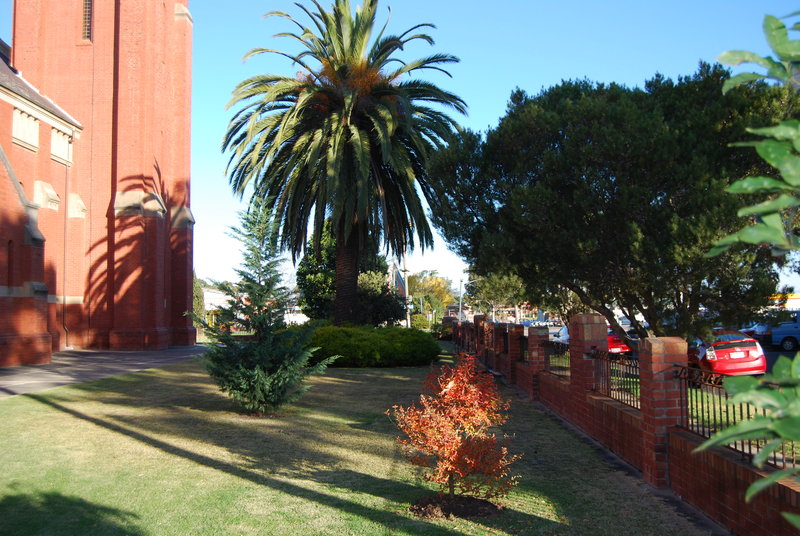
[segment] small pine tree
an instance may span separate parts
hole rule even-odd
[[[427,468],[425,478],[440,485],[452,497],[458,490],[461,494],[489,499],[507,494],[515,483],[515,478],[509,474],[510,466],[519,456],[509,456],[507,449],[489,429],[504,423],[507,418],[504,413],[509,407],[509,402],[501,398],[492,377],[479,370],[477,361],[473,356],[459,355],[455,368],[445,365],[438,371],[431,371],[424,385],[427,393],[420,396],[419,404],[407,407],[395,406],[388,411],[406,437],[398,439],[411,463]]]
[[[206,369],[222,389],[246,410],[255,414],[265,414],[296,400],[309,388],[302,384],[309,375],[322,373],[336,357],[329,358],[309,367],[309,360],[315,349],[309,347],[310,333],[285,330],[283,317],[288,291],[282,286],[278,265],[276,238],[269,221],[269,214],[265,214],[260,203],[253,201],[249,211],[240,213],[241,226],[232,230],[231,235],[242,242],[244,257],[242,267],[238,269],[239,283],[224,283],[219,286],[228,296],[228,305],[222,308],[215,327],[194,315],[216,344],[208,351]],[[235,326],[249,333],[246,337],[235,336],[232,331]]]
[[[193,272],[193,308],[192,310],[195,316],[193,318],[193,325],[197,328],[203,328],[202,324],[198,322],[197,318],[205,319],[206,313],[205,308],[204,293],[202,285],[200,281]]]

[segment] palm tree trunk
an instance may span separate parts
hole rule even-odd
[[[336,263],[335,286],[336,292],[334,302],[334,323],[338,325],[344,323],[359,323],[356,313],[359,257],[360,252],[357,228],[355,226],[349,236],[345,238],[341,224],[336,234]]]

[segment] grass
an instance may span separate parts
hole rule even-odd
[[[639,480],[607,464],[594,448],[580,441],[535,405],[515,400],[505,431],[514,435],[512,450],[525,456],[514,468],[522,476],[520,484],[506,500],[504,514],[493,518],[434,522],[415,519],[407,512],[408,504],[431,491],[414,468],[402,459],[394,441],[396,431],[383,412],[394,403],[410,403],[417,397],[426,368],[365,370],[337,369],[313,380],[314,388],[297,404],[268,419],[244,416],[211,382],[198,362],[188,363],[0,400],[0,534],[29,535],[329,535],[471,535],[475,534],[626,535],[704,534],[664,501],[649,494]]]

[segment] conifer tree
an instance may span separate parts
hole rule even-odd
[[[309,360],[315,349],[309,347],[310,332],[286,330],[283,315],[289,291],[282,285],[275,236],[267,212],[256,206],[240,214],[241,226],[233,229],[231,234],[243,243],[243,265],[237,270],[239,282],[222,284],[221,289],[228,295],[228,305],[222,308],[216,326],[211,326],[195,315],[195,320],[201,322],[216,345],[212,346],[207,355],[206,369],[222,389],[246,410],[255,414],[265,414],[296,400],[309,388],[302,384],[309,375],[322,373],[335,357],[326,359],[310,367]],[[236,330],[245,331],[245,337],[235,335]]]

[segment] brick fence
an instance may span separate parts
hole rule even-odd
[[[720,448],[693,454],[703,438],[679,426],[686,398],[683,394],[684,384],[676,377],[674,364],[687,364],[687,343],[679,338],[649,338],[641,341],[639,351],[639,408],[631,407],[598,392],[598,367],[594,351],[607,351],[607,327],[604,317],[594,314],[578,314],[569,320],[569,376],[556,375],[546,370],[548,329],[488,322],[485,316],[475,315],[473,323],[457,322],[453,329],[453,339],[460,350],[474,352],[485,365],[563,418],[575,425],[640,471],[645,482],[656,487],[669,487],[685,501],[697,507],[736,534],[772,536],[797,533],[779,514],[785,511],[800,513],[800,486],[796,481],[785,480],[763,492],[749,503],[744,502],[744,492],[752,482],[767,474],[752,467],[729,449]]]

